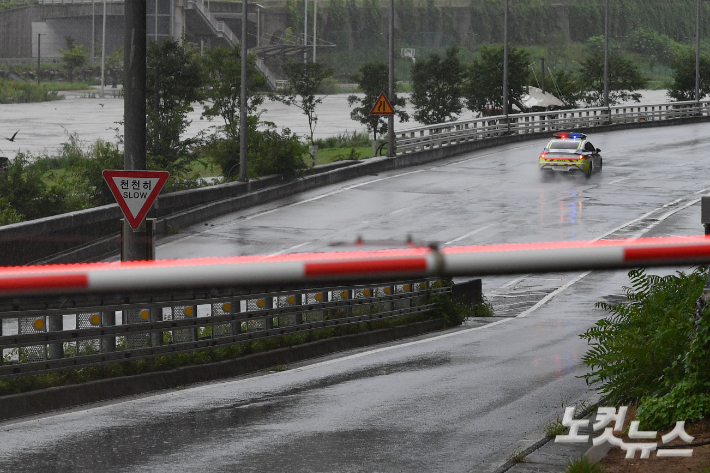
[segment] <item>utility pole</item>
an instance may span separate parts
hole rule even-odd
[[[545,92],[545,58],[543,57],[541,58],[542,66],[542,71],[541,84],[541,88],[543,95]]]
[[[102,38],[102,42],[101,65],[101,97],[105,96],[104,95],[105,77],[105,53],[106,31],[106,0],[103,0],[103,15]]]
[[[308,0],[304,0],[305,5],[304,20],[304,34],[303,47],[304,45],[303,62],[307,62],[307,34],[308,28],[307,24],[308,20]]]
[[[606,0],[605,5],[605,38],[604,61],[604,107],[609,108],[609,0]]]
[[[92,0],[92,32],[91,53],[91,57],[90,62],[93,67],[95,56],[95,0]]]
[[[313,30],[314,32],[313,49],[313,53],[312,62],[316,64],[316,49],[317,37],[316,39],[317,31],[316,25],[317,21],[317,0],[314,0],[314,10],[313,14],[314,20],[314,26]]]
[[[241,47],[241,67],[240,102],[240,119],[239,123],[240,135],[240,154],[239,181],[248,182],[247,165],[247,155],[248,151],[247,140],[247,69],[247,0],[242,0],[242,24]]]
[[[505,117],[506,124],[508,124],[508,129],[509,131],[508,117],[509,111],[508,100],[509,102],[508,91],[508,74],[509,76],[508,67],[508,57],[509,53],[508,46],[508,17],[509,11],[508,0],[505,0],[504,5],[504,50],[503,79],[503,106],[502,113]]]
[[[697,103],[698,101],[698,106],[699,107],[700,97],[700,0],[696,0],[696,74],[695,93],[695,97]],[[700,112],[700,109],[697,110]]]
[[[394,0],[390,0],[389,11],[389,42],[388,47],[389,65],[388,88],[388,97],[390,101],[394,101],[394,93],[395,89],[394,76]],[[396,145],[394,127],[394,115],[390,115],[388,118],[388,146],[387,157],[396,157]]]
[[[146,152],[146,0],[125,0],[124,59],[125,77],[124,86],[124,170],[143,170],[147,169]],[[124,234],[122,251],[123,261],[144,260],[147,253],[146,224],[144,220],[137,230],[133,231],[124,219]]]
[[[38,43],[37,70],[37,83],[39,86],[40,82],[40,66],[41,46],[41,36],[45,34],[38,33]]]

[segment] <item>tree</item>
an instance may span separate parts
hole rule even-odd
[[[503,46],[489,46],[483,45],[480,51],[480,56],[474,58],[469,69],[469,77],[465,89],[465,95],[468,108],[473,111],[477,111],[483,114],[497,114],[503,107],[503,73],[504,51]],[[508,110],[512,110],[512,103],[518,104],[519,109],[523,109],[521,102],[528,79],[528,65],[530,61],[529,54],[521,48],[509,47]]]
[[[226,139],[221,141],[214,139],[211,147],[215,153],[215,160],[222,168],[225,174],[239,161],[239,134],[241,71],[241,59],[240,46],[236,45],[228,49],[220,47],[208,50],[203,59],[203,68],[205,76],[205,97],[208,101],[201,117],[211,118],[220,117],[224,120],[224,126],[220,129]],[[248,59],[247,82],[247,122],[249,134],[253,133],[257,128],[260,114],[257,110],[264,100],[264,96],[254,91],[266,88],[266,79],[256,68],[256,58],[253,54]]]
[[[365,96],[361,97],[354,95],[348,96],[348,102],[351,107],[355,104],[361,104],[351,111],[351,119],[366,125],[369,131],[373,132],[374,137],[377,141],[377,135],[388,133],[388,120],[384,117],[377,115],[370,115],[369,113],[381,93],[388,90],[388,66],[383,62],[369,62],[363,64],[353,78]],[[403,97],[398,97],[395,91],[394,97],[388,97],[391,104],[395,109],[400,108],[396,113],[401,121],[409,121],[409,116],[403,109],[407,100]]]
[[[458,58],[458,47],[453,46],[448,48],[443,58],[436,54],[431,55],[427,60],[419,61],[414,64],[411,71],[413,92],[410,99],[415,108],[414,118],[422,124],[435,124],[455,120],[462,109],[462,81],[464,73],[464,68]]]
[[[310,135],[310,143],[314,144],[314,133],[318,118],[315,112],[316,106],[322,102],[322,97],[316,97],[316,94],[324,80],[332,76],[334,70],[320,63],[306,63],[290,61],[283,66],[284,73],[288,81],[288,88],[279,96],[275,98],[288,105],[294,105],[302,110],[308,120]]]
[[[73,38],[67,37],[68,50],[59,50],[62,56],[62,61],[67,72],[68,73],[70,82],[73,82],[74,72],[78,69],[80,69],[86,65],[88,59],[89,53],[83,45],[77,46],[73,46]]]
[[[677,56],[671,65],[672,71],[672,81],[668,91],[668,96],[677,101],[688,101],[695,100],[696,72],[696,55],[694,50],[689,50],[687,53]],[[710,94],[710,58],[705,55],[701,55],[700,62],[700,99]]]
[[[580,79],[574,73],[560,69],[562,70],[551,71],[551,75],[552,83],[548,82],[548,92],[554,90],[555,94],[554,95],[564,103],[566,108],[571,108],[571,109],[579,107],[579,103],[582,99],[583,95],[580,84]]]
[[[173,39],[168,39],[160,42],[150,41],[147,51],[146,103],[147,109],[147,151],[153,164],[160,169],[167,169],[174,173],[179,173],[187,164],[186,156],[195,139],[181,140],[180,137],[190,123],[186,115],[193,110],[192,103],[200,99],[200,88],[202,80],[202,72],[198,57],[188,47]]]
[[[638,68],[631,60],[623,58],[616,46],[611,45],[609,53],[609,106],[614,105],[622,101],[633,100],[639,103],[641,94],[635,91],[644,88],[647,83],[647,79],[643,77]],[[583,63],[579,74],[581,89],[583,91],[582,98],[587,105],[594,106],[604,106],[604,54],[603,49],[600,45],[599,37],[594,37],[589,40],[588,44],[590,52],[588,57]]]

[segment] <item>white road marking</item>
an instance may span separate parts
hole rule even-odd
[[[267,257],[280,255],[293,250],[297,249],[306,245],[311,244],[310,240],[309,242],[302,243],[291,247],[280,251],[278,252],[267,255]]]
[[[623,181],[626,180],[630,179],[629,177],[625,177],[625,178],[618,179],[614,181],[607,183],[610,185],[618,183]]]
[[[588,271],[579,275],[554,291],[550,293],[534,305],[514,318],[521,318],[525,317],[536,310],[543,305],[560,293],[571,286],[590,274],[591,274],[591,271]]]
[[[455,242],[459,241],[475,234],[488,228],[492,226],[494,224],[489,224],[472,231],[459,237],[449,241],[445,242],[444,245],[448,245]]]
[[[157,246],[159,248],[166,247],[219,229],[233,225],[238,222],[250,220],[266,215],[315,201],[369,184],[426,171],[422,169],[371,180],[346,187],[308,199],[287,205],[256,213],[242,218],[238,218],[222,224],[216,225],[207,230],[185,236]]]

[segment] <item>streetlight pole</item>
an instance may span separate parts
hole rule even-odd
[[[606,0],[605,5],[605,38],[604,61],[604,107],[609,108],[609,0]]]
[[[92,67],[94,65],[95,53],[95,0],[92,0],[92,32],[91,53],[91,63]]]
[[[509,76],[508,67],[509,67],[508,58],[509,53],[508,46],[508,21],[509,9],[508,0],[505,0],[504,5],[504,48],[503,71],[503,105],[502,112],[505,117],[506,125],[508,122],[509,107],[508,100],[509,102],[508,91],[508,74]]]
[[[700,97],[700,0],[696,0],[696,69],[695,98],[699,107]]]
[[[307,45],[307,34],[308,28],[307,24],[308,20],[308,0],[304,0],[305,5],[304,20],[304,34],[303,47],[304,45],[303,62],[307,62],[307,48],[305,48]]]
[[[316,46],[317,38],[316,40],[317,30],[316,26],[317,20],[317,0],[314,0],[314,10],[313,14],[314,18],[314,25],[313,32],[314,30],[313,51],[313,55],[312,62],[316,64]]]
[[[41,36],[45,34],[38,33],[38,45],[37,43],[38,48],[37,53],[38,51],[37,62],[37,83],[39,86],[40,82],[40,66],[41,46]]]
[[[394,100],[394,91],[395,87],[394,78],[394,0],[390,0],[389,11],[389,41],[388,48],[389,63],[388,84],[388,94],[390,102]],[[396,147],[394,127],[394,115],[388,115],[388,146],[387,157],[396,157]]]
[[[247,165],[247,155],[248,151],[247,140],[247,69],[247,0],[242,0],[242,24],[241,47],[241,73],[240,96],[240,118],[239,122],[240,136],[240,156],[239,181],[248,182]]]
[[[105,96],[104,95],[105,77],[105,53],[106,31],[106,0],[103,0],[103,15],[102,38],[101,66],[101,97]]]

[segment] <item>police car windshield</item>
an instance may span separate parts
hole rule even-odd
[[[549,149],[562,150],[560,149],[569,150],[574,150],[578,149],[581,143],[580,141],[568,140],[561,140],[557,141],[552,141],[549,146]]]

